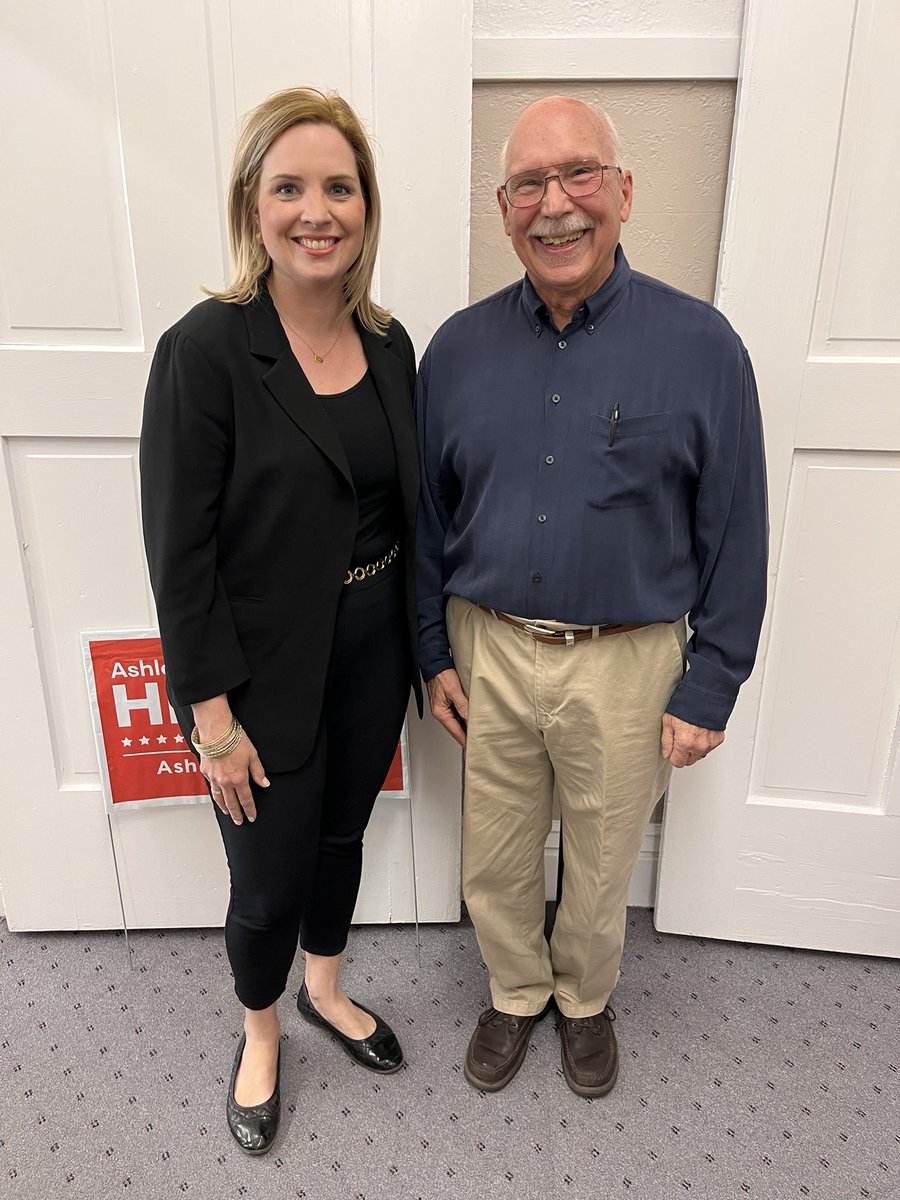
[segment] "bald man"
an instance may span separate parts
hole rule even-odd
[[[628,883],[649,818],[672,772],[696,763],[720,745],[740,686],[753,666],[765,601],[767,527],[762,433],[753,370],[740,339],[714,307],[630,269],[618,240],[631,211],[634,183],[620,161],[616,131],[606,115],[570,98],[552,96],[528,107],[510,133],[497,197],[504,228],[526,271],[522,280],[450,318],[435,335],[421,363],[417,394],[423,485],[417,537],[420,660],[434,716],[464,749],[463,891],[490,977],[491,1000],[468,1044],[464,1074],[475,1087],[490,1092],[508,1085],[525,1057],[532,1025],[555,1003],[565,1079],[580,1096],[603,1096],[617,1081],[618,1053],[610,1001],[622,955]],[[544,851],[556,794],[561,816],[565,873],[552,941],[544,937]]]

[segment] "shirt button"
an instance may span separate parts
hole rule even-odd
[[[568,343],[564,340],[560,340],[558,343],[558,347],[561,349],[565,349]]]
[[[535,583],[538,583],[542,582],[542,575],[539,573],[534,573],[531,580]]]
[[[539,325],[535,325],[534,330],[535,334],[540,334],[541,330],[541,326]]]
[[[553,455],[547,455],[545,459],[545,463],[549,465],[553,464],[555,460]]]
[[[537,519],[539,523],[545,523],[547,520],[547,515],[543,513],[539,514]]]
[[[558,404],[561,398],[558,394],[554,394],[551,398],[552,404]]]
[[[586,329],[588,333],[592,333],[594,330],[594,325],[592,324],[586,324]]]

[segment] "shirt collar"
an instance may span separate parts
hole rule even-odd
[[[598,290],[586,299],[573,313],[573,322],[583,321],[596,325],[603,319],[615,304],[630,280],[632,272],[621,246],[617,245],[615,253],[614,266],[611,274]],[[549,317],[547,306],[538,294],[526,273],[522,282],[522,304],[530,322],[537,330]]]

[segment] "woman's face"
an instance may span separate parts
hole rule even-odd
[[[263,241],[272,262],[271,281],[278,288],[338,288],[361,252],[365,228],[366,208],[352,147],[340,132],[328,124],[304,123],[290,127],[274,141],[263,160],[256,212]]]

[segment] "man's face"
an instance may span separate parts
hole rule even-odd
[[[622,223],[629,218],[632,198],[632,173],[605,172],[601,189],[592,195],[573,199],[564,192],[556,178],[548,182],[542,201],[528,208],[510,207],[502,189],[498,189],[498,198],[506,231],[538,294],[552,307],[573,307],[597,290],[612,271]],[[609,165],[615,164],[608,129],[598,116],[581,103],[558,96],[536,103],[523,114],[509,138],[506,177],[541,168],[540,173],[553,173],[562,164],[583,160]],[[560,243],[560,237],[573,238]]]

